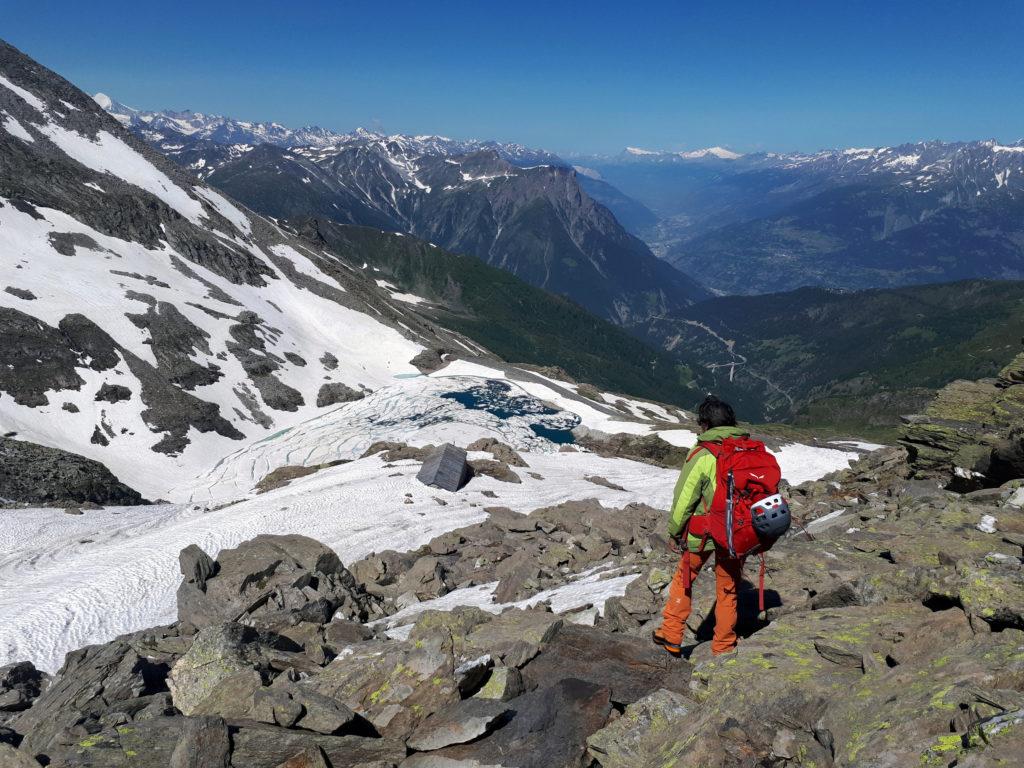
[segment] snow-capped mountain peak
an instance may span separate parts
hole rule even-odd
[[[293,129],[276,122],[258,122],[241,120],[225,116],[183,110],[142,111],[127,107],[101,92],[93,97],[99,105],[122,123],[154,144],[164,140],[176,142],[183,138],[209,141],[219,145],[256,146],[262,144],[270,144],[286,148],[311,147],[320,149],[357,144],[395,145],[404,154],[410,156],[453,156],[488,150],[496,152],[502,159],[517,165],[567,165],[555,154],[513,143],[471,139],[463,140],[428,134],[416,135],[388,134],[360,126],[346,134],[315,126]]]
[[[733,160],[738,159],[744,155],[734,152],[720,146],[711,147],[695,150],[679,152],[679,156],[686,159],[696,159],[709,157],[713,157],[725,160]]]

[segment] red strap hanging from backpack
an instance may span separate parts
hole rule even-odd
[[[759,613],[764,619],[763,615],[765,612],[764,588],[766,569],[766,554],[761,551],[760,556],[759,581],[759,597],[758,601],[759,609]]]

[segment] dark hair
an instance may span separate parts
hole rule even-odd
[[[706,425],[708,429],[723,426],[736,426],[736,418],[733,408],[727,403],[712,395],[708,395],[698,408],[698,423]]]

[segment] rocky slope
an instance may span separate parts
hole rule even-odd
[[[580,499],[520,514],[495,505],[484,521],[441,534],[414,552],[381,551],[345,566],[329,548],[302,536],[260,536],[211,558],[195,545],[181,551],[177,622],[71,653],[53,679],[24,663],[0,669],[0,736],[8,761],[56,766],[346,766],[463,767],[804,766],[1013,765],[1024,743],[1024,500],[1020,478],[962,495],[924,476],[902,447],[873,452],[848,470],[788,490],[799,524],[768,554],[767,613],[758,617],[754,584],[741,588],[741,643],[737,654],[715,658],[708,653],[714,580],[698,579],[686,660],[671,659],[649,641],[676,559],[666,548],[663,511],[635,503],[616,509]],[[493,440],[469,446],[491,457],[479,465],[505,477],[529,471],[516,451]],[[395,444],[370,447],[398,465],[423,460],[424,451]],[[1023,386],[1012,370],[1003,380],[1004,391]]]
[[[4,437],[0,439],[0,504],[6,506],[17,503],[35,506],[74,506],[81,503],[123,505],[136,505],[145,502],[140,494],[122,483],[101,463],[57,449],[37,445]]]
[[[1020,353],[993,378],[976,381],[957,380],[943,388],[922,414],[905,417],[900,441],[906,446],[916,475],[935,478],[947,486],[969,491],[977,490],[1024,476],[1024,353]]]

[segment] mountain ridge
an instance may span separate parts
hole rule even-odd
[[[623,229],[612,213],[586,193],[574,170],[563,163],[518,164],[509,160],[519,145],[491,146],[488,142],[464,143],[425,137],[389,136],[363,131],[343,136],[329,146],[283,146],[270,140],[254,144],[230,144],[189,134],[152,130],[149,123],[130,118],[126,125],[167,156],[258,212],[280,219],[308,216],[334,219],[339,222],[406,233],[505,269],[536,286],[566,296],[598,315],[623,325],[656,313],[680,308],[708,295],[699,284],[655,257],[643,242]]]

